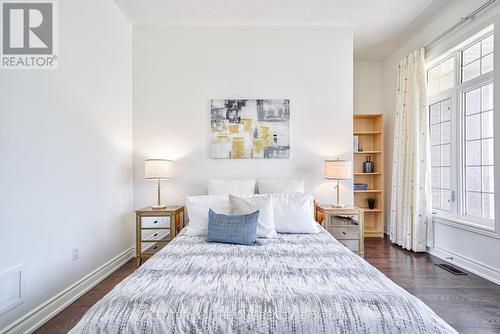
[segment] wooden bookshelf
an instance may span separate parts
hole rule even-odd
[[[360,190],[354,191],[354,205],[358,207],[365,208],[364,229],[364,237],[383,237],[384,233],[384,172],[383,174],[384,162],[383,131],[383,115],[379,114],[357,114],[353,116],[353,135],[358,137],[358,142],[362,144],[363,148],[361,152],[354,148],[353,168],[354,170],[354,183],[363,183],[368,184],[368,190]],[[374,163],[375,168],[373,173],[362,173],[362,165],[368,155]],[[371,197],[375,198],[375,208],[371,210],[368,207],[367,199]]]

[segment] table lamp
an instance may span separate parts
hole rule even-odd
[[[162,209],[167,207],[161,204],[161,180],[173,178],[173,166],[172,161],[163,159],[149,159],[145,161],[145,179],[150,179],[157,180],[157,205],[152,206],[153,209]]]
[[[337,180],[336,191],[337,189],[337,199],[336,204],[331,205],[336,208],[341,208],[345,207],[345,204],[338,203],[340,202],[340,180],[350,179],[352,175],[351,165],[351,161],[338,159],[336,160],[325,160],[325,179]]]

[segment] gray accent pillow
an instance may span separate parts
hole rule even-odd
[[[256,235],[259,212],[258,210],[250,214],[238,215],[232,215],[218,214],[211,210],[209,210],[208,231],[208,235],[207,242],[216,242],[236,244],[250,245],[256,242]]]

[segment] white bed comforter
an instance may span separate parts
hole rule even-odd
[[[456,331],[419,300],[398,286],[361,258],[349,251],[329,234],[324,232],[314,235],[279,234],[276,239],[259,239],[259,245],[249,246],[209,243],[200,237],[192,237],[182,233],[156,255],[149,260],[91,308],[70,333],[300,333],[456,333]]]

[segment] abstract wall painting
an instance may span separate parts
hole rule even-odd
[[[286,99],[218,99],[211,101],[211,157],[218,159],[288,159],[290,155],[290,101]]]

